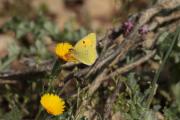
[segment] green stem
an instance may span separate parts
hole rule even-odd
[[[49,85],[47,91],[45,92],[50,92],[53,86],[52,84],[54,79],[55,80],[56,79],[61,70],[61,66],[60,68],[61,64],[62,63],[58,60],[56,60],[53,66],[51,73],[48,77],[49,82],[48,80]]]
[[[164,66],[167,61],[168,58],[171,53],[174,46],[175,46],[176,40],[177,40],[180,33],[180,28],[178,27],[176,31],[176,33],[170,46],[170,47],[167,52],[161,65],[159,69],[155,75],[155,76],[152,83],[152,87],[150,93],[149,97],[148,95],[147,103],[147,107],[149,108],[153,99],[154,96],[156,92],[158,86],[157,83],[158,80],[161,72],[163,70]]]
[[[56,60],[54,64],[50,75],[45,77],[47,78],[45,79],[48,79],[48,90],[47,88],[46,92],[50,92],[53,86],[52,85],[54,78],[55,80],[57,76],[61,70],[61,66],[60,68],[61,64],[61,61],[57,60]],[[43,109],[42,108],[41,106],[40,108],[36,116],[35,115],[35,120],[38,120]]]

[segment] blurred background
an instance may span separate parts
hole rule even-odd
[[[112,27],[112,23],[118,23],[127,19],[128,15],[130,15],[136,12],[144,9],[148,7],[151,3],[150,2],[152,1],[144,0],[105,0],[101,1],[91,0],[52,0],[54,1],[48,0],[33,0],[29,1],[25,0],[1,0],[0,12],[1,18],[0,25],[1,25],[9,19],[14,16],[22,17],[28,19],[35,19],[38,15],[42,13],[44,15],[48,17],[55,23],[56,23],[57,27],[62,30],[67,22],[71,20],[73,20],[75,25],[77,25],[77,29],[80,27],[85,27],[90,28],[93,30],[98,30],[105,27],[105,28]]]

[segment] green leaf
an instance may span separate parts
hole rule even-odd
[[[173,104],[168,108],[165,108],[164,111],[164,113],[166,120],[179,120],[180,118],[180,111],[178,111],[177,105],[175,103]]]
[[[154,112],[152,111],[146,111],[144,115],[144,119],[142,120],[158,120],[158,119]]]
[[[0,65],[0,71],[1,71],[7,68],[11,63],[12,62],[15,60],[20,53],[20,49],[18,45],[15,43],[14,43],[10,45],[8,49],[8,55],[3,62],[2,59],[0,63],[1,67]]]
[[[180,111],[180,93],[179,95],[180,91],[180,82],[178,82],[178,83],[172,86],[172,90],[175,96],[178,109],[179,113]]]

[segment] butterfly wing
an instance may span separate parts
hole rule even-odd
[[[74,48],[73,52],[76,59],[83,63],[87,65],[92,65],[95,61],[97,57],[96,42],[96,35],[95,33],[91,33],[89,34],[85,37],[79,41],[78,41],[74,47]]]

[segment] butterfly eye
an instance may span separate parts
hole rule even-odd
[[[83,44],[85,44],[85,41],[83,41]]]

